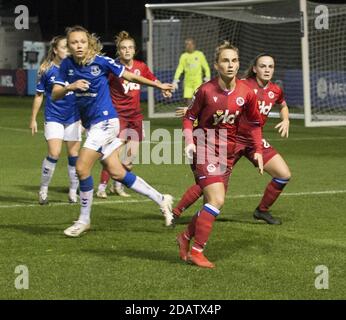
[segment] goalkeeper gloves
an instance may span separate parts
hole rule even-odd
[[[173,83],[173,92],[177,90],[178,90],[179,86],[178,83],[179,85],[180,80],[178,79],[174,79],[172,85]]]
[[[204,76],[203,81],[206,82],[210,81],[210,78],[209,77],[205,77]]]

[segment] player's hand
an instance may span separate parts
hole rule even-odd
[[[67,86],[66,89],[69,91],[77,91],[75,90],[87,91],[89,88],[90,84],[91,83],[86,80],[82,79],[81,80],[77,80],[77,81]]]
[[[192,160],[193,158],[193,154],[196,153],[196,145],[192,143],[190,144],[188,144],[185,148],[185,155],[186,155],[188,159]]]
[[[164,98],[171,98],[172,96],[172,91],[168,90],[162,90],[162,94]]]
[[[173,84],[172,82],[173,88],[173,92],[174,92],[179,89],[179,82],[181,81],[177,80],[173,80]]]
[[[276,129],[278,129],[278,131],[281,135],[281,137],[285,137],[288,138],[289,134],[289,120],[283,120],[283,121],[276,125],[275,128]]]
[[[177,107],[175,111],[175,116],[178,118],[183,118],[185,115],[188,109],[188,107]]]
[[[163,91],[167,91],[172,92],[173,90],[173,85],[168,83],[159,83],[158,86],[158,88],[162,90]]]
[[[38,132],[37,125],[37,121],[35,120],[31,120],[29,128],[31,129],[32,136],[34,136],[34,134]]]
[[[258,164],[258,165],[259,172],[262,176],[264,172],[263,157],[262,154],[258,153],[255,153],[254,156],[254,160],[256,160]]]

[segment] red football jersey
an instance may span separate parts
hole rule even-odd
[[[260,113],[262,118],[262,123],[264,127],[267,120],[269,114],[272,108],[276,104],[281,104],[285,102],[283,91],[279,86],[274,83],[270,82],[264,87],[260,87],[258,83],[255,78],[250,78],[241,80],[244,83],[257,95],[258,103],[258,109]],[[238,133],[237,140],[243,143],[249,143],[250,136],[249,135],[249,126],[245,118],[241,118]]]
[[[239,80],[236,80],[236,88],[232,91],[225,91],[218,85],[218,77],[200,86],[193,98],[193,101],[184,118],[184,128],[186,131],[185,137],[188,144],[193,142],[192,128],[194,120],[198,120],[198,124],[194,131],[202,129],[208,137],[208,131],[215,130],[215,149],[219,148],[219,131],[226,128],[227,134],[227,151],[229,157],[234,149],[239,122],[241,115],[245,114],[252,127],[250,132],[254,140],[257,152],[261,153],[262,150],[261,119],[257,106],[257,99],[256,95],[246,84]]]
[[[136,83],[132,83],[122,78],[117,77],[111,73],[109,77],[110,92],[113,104],[117,111],[120,118],[124,118],[128,121],[137,121],[143,119],[140,108],[140,95],[141,85]],[[150,70],[148,66],[142,61],[134,60],[131,68],[126,67],[126,70],[133,73],[144,77],[155,82],[157,79]]]

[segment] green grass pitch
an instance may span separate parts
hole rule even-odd
[[[291,182],[273,208],[273,215],[282,219],[284,225],[272,226],[256,223],[251,215],[269,179],[267,175],[262,178],[246,159],[242,159],[235,168],[222,214],[215,225],[205,254],[217,265],[216,270],[203,270],[179,261],[175,237],[186,225],[196,210],[201,207],[201,202],[196,203],[179,222],[175,229],[166,229],[157,206],[134,192],[129,200],[113,196],[104,201],[96,199],[92,214],[92,231],[79,239],[67,239],[62,232],[78,216],[79,206],[67,204],[68,175],[65,149],[58,164],[50,189],[50,205],[42,207],[37,204],[37,194],[40,178],[41,161],[47,152],[42,132],[42,112],[40,120],[40,133],[32,137],[28,128],[32,98],[0,98],[0,104],[0,299],[254,299],[346,299],[346,169],[346,128],[305,128],[302,121],[292,121],[289,140],[281,139],[274,128],[275,119],[270,119],[265,130],[265,136],[287,160],[293,175]],[[165,193],[171,193],[178,200],[185,189],[194,182],[188,165],[152,165],[136,165],[134,172]],[[23,264],[29,268],[29,290],[15,289],[15,267]],[[315,268],[320,265],[328,266],[329,273],[329,290],[315,289]],[[181,127],[178,119],[164,119],[151,121],[152,129],[162,127],[171,130]],[[100,164],[94,170],[95,185],[98,183]]]

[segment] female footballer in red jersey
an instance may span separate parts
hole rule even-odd
[[[209,261],[203,254],[203,250],[208,240],[214,222],[224,203],[225,195],[232,168],[230,160],[234,155],[239,120],[242,115],[246,116],[249,126],[249,131],[255,151],[254,157],[258,162],[260,172],[263,174],[261,117],[257,107],[257,98],[255,93],[244,83],[236,78],[239,67],[239,60],[238,49],[226,41],[216,48],[214,67],[218,73],[217,77],[201,86],[196,93],[183,121],[184,132],[186,147],[186,152],[190,158],[194,157],[192,167],[196,182],[203,191],[204,199],[204,206],[192,219],[187,229],[177,237],[180,257],[184,262],[188,260],[199,267],[214,268],[214,264]],[[198,119],[198,126],[193,129],[193,123]],[[190,248],[190,241],[195,238],[191,249]]]
[[[248,85],[257,95],[258,99],[258,107],[262,117],[263,126],[273,106],[277,103],[281,108],[280,112],[282,120],[276,127],[283,138],[289,136],[289,113],[287,105],[284,99],[282,89],[277,85],[271,82],[274,73],[275,65],[274,57],[266,53],[256,56],[245,73],[245,77],[242,81]],[[262,199],[254,213],[254,218],[265,221],[269,224],[281,224],[281,221],[272,217],[269,210],[291,178],[291,173],[286,163],[282,157],[267,141],[263,140],[263,153],[264,171],[271,175],[273,179],[267,186]],[[233,160],[233,167],[243,155],[256,166],[256,161],[254,161],[254,151],[248,131],[246,119],[242,118],[238,130],[236,148]],[[203,192],[197,184],[188,189],[177,206],[173,210],[176,217],[180,216],[182,212],[196,201]]]
[[[122,162],[127,170],[132,170],[134,161],[138,153],[140,143],[143,139],[143,116],[140,107],[140,98],[141,88],[140,84],[129,82],[122,78],[118,78],[111,74],[109,78],[109,82],[112,101],[118,113],[120,124],[120,132],[119,137],[123,140],[127,142],[122,151],[124,153]],[[122,31],[116,36],[115,40],[119,62],[125,66],[127,71],[140,75],[150,80],[159,82],[144,62],[134,59],[136,52],[136,42],[126,31]],[[100,183],[98,187],[97,196],[100,198],[107,198],[106,188],[110,178],[109,173],[103,168],[101,175]],[[113,181],[110,191],[124,197],[131,196],[124,191],[124,186],[119,182]],[[172,96],[168,93],[163,91],[164,97]]]

